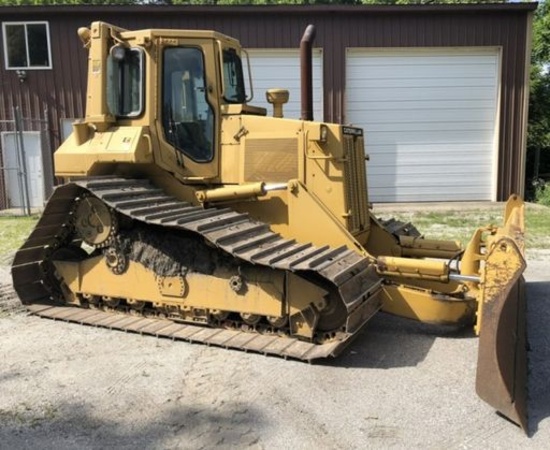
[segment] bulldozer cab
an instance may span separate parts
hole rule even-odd
[[[225,106],[246,104],[247,100],[243,71],[240,55],[241,49],[237,41],[217,32],[201,31],[151,30],[127,31],[102,22],[94,22],[90,29],[81,29],[79,33],[84,45],[89,48],[91,64],[88,74],[88,91],[95,94],[88,98],[85,121],[101,133],[115,126],[132,126],[151,127],[152,139],[158,146],[154,150],[154,160],[161,167],[186,179],[211,180],[219,175],[219,162],[218,153],[220,138],[221,110]]]

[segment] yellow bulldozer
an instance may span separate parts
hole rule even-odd
[[[507,417],[526,429],[526,359],[523,238],[525,209],[521,198],[512,195],[506,206],[503,225],[479,228],[464,249],[458,242],[424,239],[412,225],[394,220],[381,221],[373,215],[368,199],[363,130],[358,127],[312,121],[311,49],[316,29],[310,24],[301,40],[301,120],[283,118],[289,91],[274,88],[265,93],[274,110],[272,116],[263,108],[252,106],[242,60],[247,55],[237,40],[213,31],[155,29],[130,31],[100,21],[77,32],[89,55],[86,118],[73,124],[73,132],[54,154],[56,176],[64,181],[51,196],[36,227],[14,258],[12,273],[15,290],[30,312],[39,316],[310,361],[338,355],[379,310],[430,324],[472,325],[479,338],[477,394]]]

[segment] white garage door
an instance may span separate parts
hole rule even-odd
[[[416,49],[381,51],[361,49],[348,49],[346,68],[347,122],[364,127],[366,134],[366,151],[370,156],[368,168],[370,199],[377,202],[494,200],[496,195],[496,172],[499,65],[499,53],[497,49]]]
[[[267,108],[269,116],[273,114],[273,108],[266,100],[265,93],[267,89],[276,88],[289,89],[289,101],[284,107],[283,111],[286,118],[300,118],[301,114],[300,62],[300,55],[299,50],[293,49],[248,49],[252,71],[254,98],[251,103],[255,106],[261,106]],[[323,90],[322,67],[322,49],[313,49],[313,66],[312,70],[313,78],[313,108],[315,120],[323,121]],[[243,59],[246,66],[246,58]]]

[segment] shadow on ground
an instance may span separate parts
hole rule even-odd
[[[102,412],[87,404],[37,405],[17,405],[10,411],[0,409],[0,447],[5,448],[82,448],[113,448],[124,449],[147,448],[190,448],[197,449],[250,447],[258,443],[265,424],[260,411],[235,401],[234,405],[225,404],[224,413],[213,407],[209,409],[180,405],[165,409],[163,413],[148,421],[129,423],[125,419],[124,406],[119,412],[121,420],[112,421],[112,410],[110,416],[103,416]],[[141,405],[144,418],[150,418],[147,411],[148,405]]]
[[[528,324],[527,331],[530,350],[528,354],[529,362],[528,385],[528,403],[529,429],[531,434],[535,434],[538,429],[539,424],[550,416],[550,360],[550,303],[549,299],[550,287],[550,282],[528,282],[527,287],[527,310]]]
[[[429,325],[383,313],[379,313],[370,321],[363,331],[361,331],[352,344],[336,359],[331,359],[321,362],[327,365],[344,367],[373,368],[387,369],[391,368],[416,366],[425,359],[436,338],[473,338],[472,330],[454,327]]]

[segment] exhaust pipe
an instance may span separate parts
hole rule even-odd
[[[312,45],[315,38],[316,32],[315,26],[310,24],[307,27],[302,38],[300,45],[301,78],[301,120],[312,121],[313,119],[313,98],[312,75]]]

